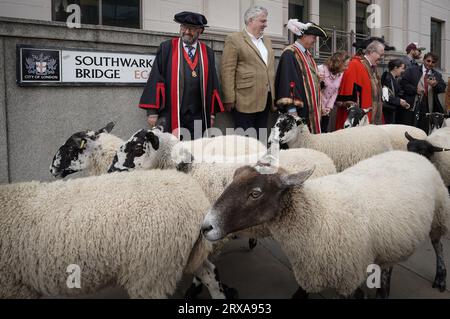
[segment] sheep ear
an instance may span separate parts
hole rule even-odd
[[[434,152],[441,152],[450,151],[450,149],[443,148],[434,146],[431,147],[433,148],[431,148],[434,154]]]
[[[405,133],[405,137],[410,141],[415,141],[418,139],[413,138],[406,130]]]
[[[150,142],[154,150],[160,149],[159,148],[159,139],[153,132],[149,131],[147,131],[146,135],[146,139]]]
[[[282,183],[284,187],[289,188],[302,185],[313,173],[315,169],[315,165],[312,169],[310,169],[294,174],[288,175],[284,175],[281,177]]]

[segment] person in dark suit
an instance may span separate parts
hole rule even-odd
[[[180,24],[180,36],[163,42],[159,47],[149,78],[139,102],[139,107],[147,111],[147,121],[150,127],[158,125],[163,126],[164,130],[172,133],[179,138],[187,139],[202,138],[203,134],[208,135],[208,129],[214,125],[215,113],[224,111],[219,94],[219,85],[215,67],[215,58],[214,51],[204,43],[198,39],[207,25],[206,17],[198,13],[182,11],[174,16],[174,21]]]
[[[405,63],[400,59],[396,59],[389,61],[388,66],[389,70],[384,72],[381,78],[382,91],[383,107],[383,113],[386,124],[393,124],[398,123],[397,117],[403,119],[404,117],[403,112],[412,113],[409,111],[410,106],[404,99],[400,98],[402,92],[397,80],[405,71]]]
[[[444,110],[438,98],[438,94],[445,92],[446,85],[442,78],[442,75],[437,71],[434,68],[439,59],[438,55],[430,52],[425,55],[423,61],[423,65],[419,66],[413,66],[407,69],[400,83],[406,101],[412,106],[414,106],[414,114],[411,119],[407,119],[411,122],[402,124],[413,125],[422,129],[427,133],[429,132],[429,124],[425,113],[437,112],[444,113]]]

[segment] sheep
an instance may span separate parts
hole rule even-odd
[[[409,151],[417,153],[422,155],[429,159],[436,167],[440,173],[444,182],[449,189],[450,193],[450,127],[444,127],[434,131],[434,132],[430,135],[424,139],[417,139],[411,136],[406,131],[405,135],[409,142],[407,146]]]
[[[372,108],[363,109],[359,107],[353,103],[351,103],[347,108],[348,115],[346,120],[344,123],[344,128],[345,128],[368,125],[369,123],[368,115],[367,114],[372,111]]]
[[[311,148],[322,152],[331,157],[336,166],[338,173],[364,159],[377,154],[392,150],[392,146],[389,137],[386,132],[376,126],[358,127],[351,128],[330,133],[319,134],[315,135],[310,133],[308,127],[302,123],[301,119],[288,114],[282,114],[278,119],[273,129],[269,138],[270,143],[276,142],[282,144],[286,144],[291,148]]]
[[[179,163],[178,168],[182,167],[183,171],[191,175],[194,179],[198,181],[210,202],[216,201],[225,188],[231,181],[234,175],[234,171],[243,165],[241,161],[232,161],[237,157],[218,157],[219,162],[197,162],[196,157],[183,156],[188,162],[186,163]],[[144,169],[150,169],[155,167],[156,159],[160,157],[154,154],[159,152],[161,147],[167,143],[169,138],[165,133],[141,130],[135,134],[132,138],[121,147],[115,158],[115,162],[111,167],[112,171],[118,167],[122,170],[130,170],[135,168]],[[326,154],[310,149],[292,149],[288,150],[283,150],[278,153],[279,159],[279,165],[292,172],[300,170],[313,165],[317,168],[313,177],[316,177],[336,173],[336,169],[332,160]],[[261,228],[255,229],[240,234],[250,237],[250,248],[253,248],[256,242],[253,238],[261,238],[270,236],[270,233],[265,229]],[[257,162],[260,159],[258,155],[252,158],[246,157],[251,161],[248,164]],[[164,148],[161,154],[168,154],[168,148]],[[221,247],[215,247],[215,253],[219,252]],[[271,150],[275,148],[277,144],[274,144]],[[162,162],[169,162],[169,160],[165,160]],[[273,152],[277,152],[276,148]]]
[[[448,231],[450,214],[450,198],[439,174],[434,166],[425,158],[409,152],[393,151],[373,156],[339,173],[307,181],[313,170],[291,174],[265,166],[245,166],[236,171],[233,181],[206,214],[202,228],[203,237],[211,241],[216,241],[233,232],[265,223],[290,260],[297,282],[308,292],[318,292],[326,288],[334,288],[341,296],[348,296],[363,283],[367,275],[366,270],[369,265],[376,264],[390,271],[393,265],[408,258],[426,238],[430,237],[437,256],[437,270],[433,286],[444,292],[446,285],[446,271],[440,239]],[[387,297],[389,286],[387,282],[382,296]]]
[[[97,131],[89,130],[78,132],[74,134],[59,148],[54,157],[50,167],[50,171],[53,176],[63,178],[70,174],[84,170],[86,170],[87,175],[99,175],[106,173],[118,148],[122,145],[124,141],[110,133],[115,124],[112,121],[103,128]]]
[[[208,271],[207,255],[211,252],[211,245],[199,237],[202,218],[210,204],[200,187],[190,176],[173,170],[154,170],[138,172],[107,174],[65,181],[57,181],[50,183],[28,182],[0,186],[0,200],[2,208],[0,218],[0,298],[34,298],[54,295],[71,296],[92,293],[112,283],[120,286],[126,290],[131,298],[164,298],[173,293],[179,280],[184,272],[202,276],[198,271]],[[81,289],[71,289],[65,284],[68,276],[66,270],[69,265],[78,265],[81,270]]]
[[[113,160],[109,172],[125,170],[132,168],[141,168],[148,169],[159,168],[163,169],[174,168],[181,170],[194,159],[198,162],[203,161],[215,162],[222,160],[231,159],[232,162],[239,161],[246,163],[253,158],[255,159],[266,152],[266,148],[262,143],[255,139],[238,135],[220,136],[189,141],[179,141],[172,134],[163,132],[157,129],[145,130],[143,129],[138,131],[125,143],[121,146]],[[147,156],[142,156],[145,152]]]
[[[430,119],[429,120],[429,129],[430,133],[431,133],[440,128],[448,126],[448,121],[449,115],[442,113],[437,112],[434,112],[430,113],[426,113],[426,118]]]
[[[54,176],[63,178],[73,173],[86,170],[87,175],[100,175],[107,172],[117,151],[124,141],[113,135],[109,134],[114,126],[113,121],[105,127],[96,132],[89,130],[73,134],[59,150],[55,156],[51,167],[51,171]],[[194,282],[205,283],[208,287],[211,296],[219,296],[224,289],[226,298],[234,298],[236,295],[236,291],[219,282],[216,267],[207,260],[194,278]],[[166,145],[170,143],[173,145],[179,142],[172,134],[166,134],[168,140]],[[164,166],[164,161],[161,161],[160,168],[170,168],[173,166]],[[156,128],[154,132],[162,132],[162,129]],[[189,297],[190,291],[185,294]]]
[[[393,149],[398,150],[407,151],[407,147],[408,141],[405,137],[405,132],[414,137],[420,139],[425,139],[427,135],[422,129],[415,127],[407,125],[395,124],[385,124],[383,125],[378,125],[377,127],[384,130],[389,136],[390,141]]]
[[[411,135],[417,138],[424,138],[428,135],[422,130],[413,126],[397,124],[385,124],[376,126],[386,131],[389,135],[390,141],[393,149],[406,151],[408,142],[403,133],[407,132]],[[347,128],[353,127],[371,125],[368,121],[367,113],[371,111],[371,108],[366,110],[360,108],[356,106],[349,107],[349,112],[348,117],[344,125],[345,130]]]

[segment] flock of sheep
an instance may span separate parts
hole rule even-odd
[[[435,131],[429,136],[419,129],[401,125],[362,126],[314,136],[300,120],[289,115],[281,115],[272,130],[268,148],[255,139],[236,135],[221,136],[181,142],[172,135],[156,129],[139,130],[127,142],[111,134],[113,122],[98,131],[89,130],[73,134],[55,154],[50,170],[55,177],[63,177],[82,170],[91,176],[48,183],[28,182],[0,186],[0,298],[34,298],[57,295],[62,296],[85,295],[111,285],[123,287],[131,298],[164,298],[173,294],[183,274],[194,274],[191,292],[204,284],[213,298],[232,298],[236,292],[220,282],[217,270],[207,257],[220,253],[224,243],[237,233],[253,238],[271,237],[279,243],[290,262],[299,287],[296,298],[331,287],[343,296],[350,296],[359,290],[367,277],[366,268],[371,264],[379,264],[383,271],[382,285],[376,296],[388,298],[391,267],[412,255],[425,238],[430,238],[436,253],[436,276],[433,286],[442,291],[446,289],[446,271],[441,240],[450,225],[450,126]],[[79,265],[81,274],[81,289],[70,289],[67,284],[67,267],[72,264]],[[286,144],[290,149],[279,150]]]

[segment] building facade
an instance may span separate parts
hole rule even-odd
[[[22,86],[17,83],[18,46],[31,46],[61,49],[76,49],[143,54],[154,54],[162,41],[177,35],[179,28],[173,21],[174,14],[184,10],[200,12],[206,15],[209,26],[201,37],[216,52],[216,65],[219,65],[225,37],[232,32],[242,30],[244,26],[243,14],[248,7],[258,3],[269,10],[269,24],[265,34],[271,37],[277,58],[289,40],[289,35],[284,26],[290,18],[319,23],[327,29],[331,37],[320,43],[315,52],[317,58],[322,59],[336,49],[350,49],[353,38],[371,35],[382,36],[397,49],[392,55],[403,55],[408,42],[417,42],[442,56],[440,66],[445,78],[450,74],[450,0],[260,0],[126,0],[0,0],[0,183],[33,180],[51,180],[49,165],[56,150],[72,133],[86,129],[98,129],[110,121],[117,123],[113,133],[124,139],[145,126],[145,112],[137,108],[143,85],[64,85]],[[68,28],[66,22],[73,21],[72,11],[65,12],[70,4],[78,4],[81,9],[81,28]],[[221,129],[232,126],[229,114],[221,114],[216,121]],[[369,28],[366,21],[379,13],[378,28]],[[372,3],[378,5],[381,12],[366,11]]]

